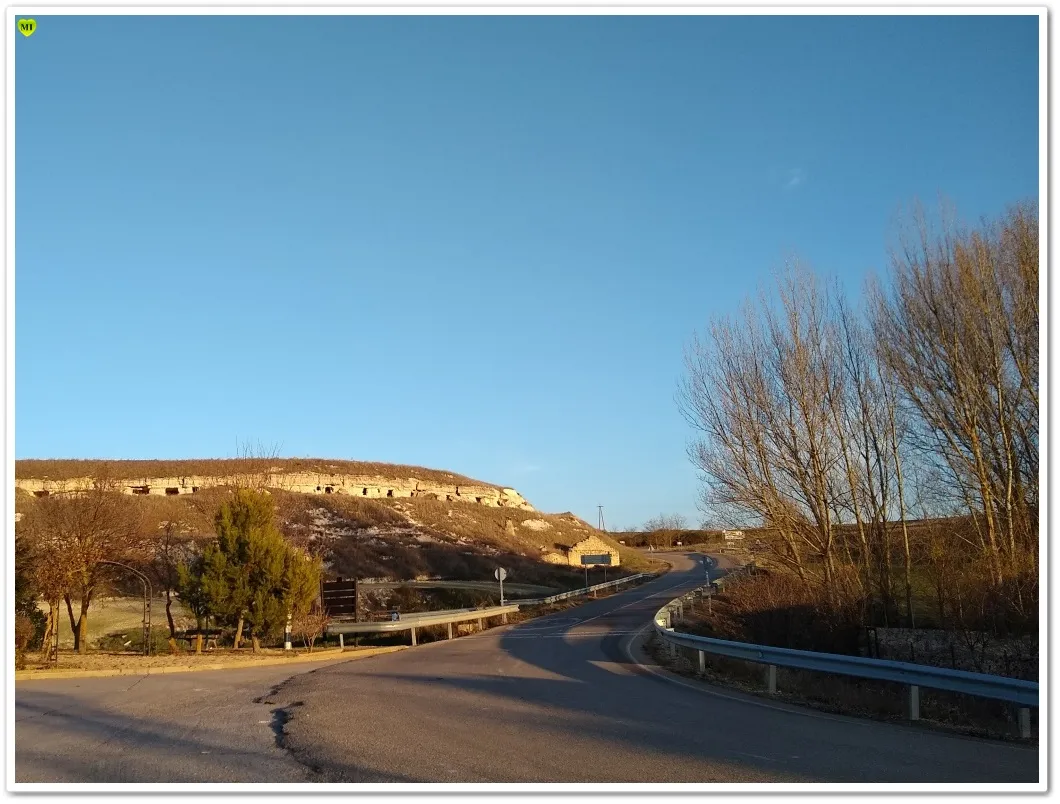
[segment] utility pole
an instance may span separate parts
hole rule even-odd
[[[602,532],[606,532],[606,528],[605,523],[603,512],[603,506],[598,504],[598,529]],[[606,577],[606,565],[604,565],[604,582],[606,583],[607,578]]]

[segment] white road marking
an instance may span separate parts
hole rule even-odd
[[[563,639],[599,639],[611,636],[624,636],[637,633],[633,631],[602,631],[582,634],[576,633],[546,633],[515,635],[507,635],[504,641],[513,640]]]
[[[636,675],[626,665],[615,662],[605,661],[594,661],[590,660],[589,664],[613,674],[627,676]]]
[[[654,598],[660,597],[670,590],[683,586],[688,586],[694,584],[696,579],[686,580],[665,588],[656,592],[651,595],[646,596],[596,616],[583,620],[578,624],[583,624],[612,614],[618,611]]]
[[[749,757],[764,761],[783,764],[783,761],[775,758],[767,757],[750,753],[738,751],[732,749],[728,749],[729,753],[741,756]]]
[[[581,633],[575,630],[581,626],[612,614],[623,609],[660,597],[671,598],[671,591],[678,588],[697,585],[700,579],[692,578],[674,584],[598,615],[583,619],[575,617],[553,617],[549,615],[523,623],[510,626],[491,629],[461,637],[461,639],[543,639],[600,638],[610,636],[625,636],[639,634],[643,629],[635,631],[592,631]]]

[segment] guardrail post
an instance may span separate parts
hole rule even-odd
[[[480,631],[484,630],[484,621],[483,617],[478,619],[478,624]]]
[[[416,628],[414,626],[410,628],[411,640],[411,646],[417,646],[416,632]]]
[[[508,616],[507,612],[506,612],[501,615],[501,619],[503,625],[508,623]]]
[[[1030,720],[1030,709],[1027,707],[1019,707],[1017,716],[1019,731],[1019,735],[1021,739],[1030,739],[1031,735]]]
[[[746,644],[736,649],[721,640],[676,633],[673,626],[686,601],[694,607],[695,595],[687,595],[670,601],[657,610],[653,620],[656,635],[666,643],[665,648],[656,641],[657,656],[672,659],[687,657],[691,662],[693,650],[697,654],[699,675],[705,675],[705,653],[715,653],[756,662],[765,667],[764,681],[769,695],[777,695],[777,667],[802,666],[813,671],[898,682],[908,687],[906,717],[911,721],[920,721],[920,686],[937,687],[984,698],[1012,701],[1020,740],[1026,740],[1032,737],[1031,708],[1038,706],[1038,685],[1032,682],[977,673],[977,678],[961,678],[968,674],[943,670],[923,671],[915,665],[869,659],[849,660],[844,657],[803,651],[794,652],[816,661],[801,663],[767,646]],[[872,671],[858,664],[867,662]],[[707,593],[708,605],[713,595]],[[941,674],[946,682],[937,678]]]
[[[453,637],[453,622],[448,622],[447,625],[447,637],[450,641]]]

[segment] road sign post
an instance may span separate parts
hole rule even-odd
[[[588,571],[588,567],[597,565],[605,567],[605,581],[606,579],[606,566],[611,564],[611,553],[603,553],[601,554],[587,554],[581,556],[580,561],[585,571],[585,586],[589,587]]]
[[[500,605],[504,606],[503,581],[507,576],[507,571],[503,568],[497,568],[495,571],[495,578],[498,579],[500,586]]]

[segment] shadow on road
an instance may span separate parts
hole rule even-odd
[[[323,667],[291,677],[261,699],[260,719],[240,701],[199,703],[193,711],[172,709],[152,696],[149,709],[131,707],[118,699],[106,708],[82,694],[36,690],[16,701],[17,781],[136,782],[228,781],[437,782],[1035,782],[1037,775],[1037,750],[947,736],[907,727],[821,715],[702,693],[649,674],[627,656],[627,643],[669,599],[704,582],[702,565],[674,558],[676,571],[634,590],[502,630],[426,645],[420,649]],[[261,740],[246,729],[261,728]]]
[[[643,779],[644,767],[629,776],[629,781],[705,781],[715,776],[721,764],[724,778],[745,780],[856,782],[915,782],[1036,781],[1037,753],[1024,748],[943,735],[908,726],[824,715],[808,710],[708,695],[677,685],[643,669],[626,654],[630,638],[649,623],[656,611],[673,597],[704,582],[701,565],[686,560],[679,570],[637,590],[640,596],[618,596],[509,629],[499,637],[499,647],[521,672],[490,673],[487,666],[468,667],[466,672],[373,674],[373,684],[392,684],[393,694],[406,697],[401,708],[430,707],[429,699],[446,698],[459,711],[475,710],[470,701],[486,701],[496,717],[515,717],[535,733],[553,731],[606,742],[652,756],[674,757],[680,761],[652,779]],[[713,569],[712,578],[722,577],[724,570]],[[485,716],[481,728],[490,728]]]

